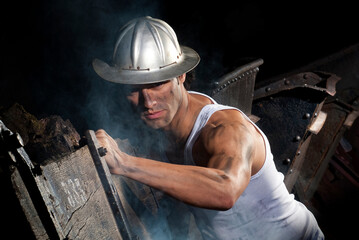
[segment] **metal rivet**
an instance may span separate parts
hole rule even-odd
[[[311,113],[306,113],[304,116],[305,119],[309,119],[311,115],[309,114]]]
[[[99,155],[102,157],[106,155],[107,151],[107,149],[103,147],[99,147],[98,150]]]
[[[295,138],[295,141],[300,141],[301,139],[301,138],[298,134]]]
[[[265,89],[266,93],[267,92],[271,91],[271,89],[272,88],[268,87],[266,88]]]
[[[288,164],[292,161],[291,160],[290,158],[286,158],[284,161],[284,164]]]

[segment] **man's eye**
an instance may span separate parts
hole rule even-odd
[[[131,88],[130,91],[132,93],[138,92],[141,90],[138,88]]]
[[[170,81],[162,81],[164,82],[160,82],[151,84],[151,88],[160,88],[165,85],[165,84],[169,82]]]
[[[159,88],[163,86],[164,84],[165,83],[162,82],[158,83],[152,84],[151,88]]]
[[[139,91],[139,89],[135,87],[127,86],[124,88],[124,92],[127,94],[129,94]]]
[[[132,96],[137,93],[136,92],[136,91],[131,90],[133,89],[127,89],[127,88],[123,91],[121,92],[125,95],[124,96],[130,97],[128,96]]]

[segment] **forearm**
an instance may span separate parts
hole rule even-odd
[[[111,169],[111,173],[120,174],[161,190],[177,199],[192,205],[206,208],[224,210],[230,208],[233,204],[236,198],[233,196],[235,192],[231,177],[226,174],[222,171],[217,169],[173,164],[156,161],[137,157],[128,157],[130,158],[123,162],[119,167]]]

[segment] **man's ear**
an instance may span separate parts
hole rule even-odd
[[[186,78],[186,73],[183,74],[177,77],[178,81],[178,85],[181,81],[181,83],[184,83]]]

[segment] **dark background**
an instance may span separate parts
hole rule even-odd
[[[109,61],[116,33],[120,27],[133,18],[147,15],[164,20],[171,25],[177,34],[180,44],[189,46],[196,50],[202,59],[196,70],[197,86],[205,86],[237,67],[261,57],[264,61],[257,76],[257,84],[275,76],[291,71],[359,43],[358,29],[359,15],[355,1],[328,1],[322,2],[305,0],[280,2],[251,0],[239,1],[196,1],[114,0],[47,0],[45,1],[10,1],[1,7],[1,44],[0,111],[16,102],[24,106],[27,111],[40,118],[55,114],[70,120],[81,135],[86,129],[109,128],[118,125],[119,117],[113,118],[113,110],[123,114],[126,108],[117,102],[120,97],[116,95],[116,87],[107,83],[99,78],[92,69],[91,62],[95,57]],[[323,220],[333,222],[331,231],[342,233],[349,229],[354,233],[356,214],[343,196],[344,201],[338,201],[337,218]],[[347,227],[338,228],[337,223],[344,225],[352,219],[353,223]],[[330,216],[333,210],[325,207],[326,216]],[[350,74],[355,75],[354,81],[358,79],[358,69]],[[353,217],[345,217],[346,213],[351,213]],[[333,190],[342,190],[341,186]]]
[[[276,75],[287,72],[334,53],[359,42],[357,6],[340,1],[327,1],[323,3],[312,1],[287,1],[276,4],[271,1],[262,2],[254,0],[238,1],[204,1],[200,3],[193,1],[169,1],[139,0],[135,1],[113,0],[68,0],[60,1],[48,0],[46,1],[12,1],[2,7],[1,60],[0,106],[6,107],[15,102],[22,104],[28,111],[39,118],[53,114],[59,115],[73,123],[80,133],[87,128],[103,127],[101,118],[110,118],[109,113],[98,108],[111,102],[110,94],[112,87],[107,85],[94,73],[91,64],[92,59],[96,57],[105,60],[109,60],[117,30],[131,19],[147,15],[164,20],[172,26],[177,34],[180,44],[190,46],[198,52],[202,59],[196,71],[198,85],[207,84],[239,66],[258,58],[262,58],[264,62],[257,77],[257,83]]]

